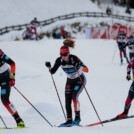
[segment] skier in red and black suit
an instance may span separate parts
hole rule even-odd
[[[121,30],[118,34],[116,38],[116,40],[118,44],[118,46],[120,53],[121,64],[123,64],[123,59],[122,52],[127,61],[128,64],[129,62],[126,51],[126,47],[125,44],[126,46],[126,41],[127,37],[125,32],[123,31],[125,30]]]
[[[63,41],[64,46],[61,47],[60,52],[60,57],[56,59],[56,61],[53,67],[51,69],[51,65],[50,62],[46,62],[46,65],[49,69],[52,74],[54,74],[60,66],[61,66],[63,70],[67,75],[68,78],[67,79],[65,90],[65,101],[67,116],[67,121],[64,123],[60,125],[62,126],[69,126],[73,124],[77,124],[78,125],[81,120],[80,117],[80,107],[79,103],[78,98],[83,89],[84,88],[82,83],[79,77],[80,74],[80,76],[84,84],[86,84],[86,80],[85,76],[83,72],[88,72],[88,69],[78,57],[74,55],[70,54],[69,50],[69,46],[70,47],[74,48],[74,41],[71,39],[67,39]],[[75,118],[73,122],[72,120],[72,112],[71,103],[73,99],[75,114]],[[77,71],[78,69],[78,73]],[[79,75],[78,74],[79,72]]]
[[[18,127],[25,127],[23,120],[21,119],[17,111],[14,106],[10,101],[9,98],[11,89],[12,88],[10,87],[15,85],[15,62],[11,59],[0,49],[0,78],[1,94],[1,99],[3,104],[14,118],[16,122]],[[10,65],[10,69],[8,65],[8,63]]]
[[[129,37],[129,38],[126,44],[127,48],[128,46],[129,52],[129,57],[131,60],[133,56],[134,58],[134,36],[132,35],[130,36]]]
[[[134,36],[132,35],[130,36],[129,37],[128,42],[126,44],[127,48],[128,46],[129,52],[129,57],[131,61],[132,57],[134,57]],[[134,65],[132,68],[133,78],[134,80]]]
[[[127,99],[126,100],[124,109],[123,113],[118,115],[117,117],[122,118],[127,116],[131,105],[131,103],[134,98],[134,81],[133,81],[130,87]],[[131,61],[128,66],[127,69],[127,74],[126,78],[128,81],[131,80],[131,74],[130,76],[131,70],[131,69],[134,65],[134,56],[131,60]]]

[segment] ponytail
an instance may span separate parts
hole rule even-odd
[[[69,38],[67,40],[66,38],[63,42],[64,46],[62,47],[69,47],[74,48],[75,46],[75,41]]]

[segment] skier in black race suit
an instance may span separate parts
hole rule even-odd
[[[116,38],[116,42],[117,41],[120,54],[121,65],[122,63],[123,65],[123,59],[122,52],[124,56],[124,59],[125,57],[128,64],[129,62],[126,51],[126,45],[125,47],[127,38],[126,34],[123,29],[121,29]]]
[[[130,87],[127,98],[125,104],[124,110],[123,113],[122,113],[116,116],[119,118],[122,118],[127,116],[131,105],[131,103],[134,98],[134,81],[133,81]],[[131,61],[128,65],[127,70],[127,74],[126,78],[128,81],[131,80],[131,76],[130,72],[131,74],[131,69],[134,65],[134,56],[131,60]]]
[[[132,35],[130,36],[129,37],[128,42],[126,44],[127,48],[128,46],[129,52],[129,59],[131,60],[134,56],[134,36]],[[134,80],[134,65],[132,68],[133,78]]]
[[[15,62],[11,59],[0,49],[0,79],[1,95],[1,99],[3,104],[9,112],[14,118],[16,122],[18,127],[25,127],[23,120],[21,119],[17,111],[14,106],[10,101],[9,99],[11,88],[11,87],[15,85]],[[10,67],[9,69],[8,65],[9,63]]]
[[[83,72],[88,72],[88,69],[84,64],[77,56],[70,54],[69,47],[70,47],[74,48],[75,44],[74,44],[75,42],[71,39],[67,39],[62,43],[64,44],[60,49],[60,57],[57,58],[53,67],[52,68],[50,62],[46,62],[46,66],[48,67],[50,72],[53,74],[57,71],[57,69],[61,66],[63,70],[67,75],[67,79],[65,89],[65,102],[67,117],[67,121],[64,123],[60,125],[63,126],[70,126],[73,124],[79,125],[77,124],[79,124],[81,120],[80,115],[80,107],[79,103],[78,98],[84,87],[83,88],[83,83],[84,85],[86,84],[86,80],[85,76]],[[72,111],[71,104],[73,100],[74,106],[75,114],[75,118],[73,121],[72,116]]]

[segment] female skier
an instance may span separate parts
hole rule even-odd
[[[72,126],[70,125],[74,124],[78,125],[79,124],[81,120],[80,117],[80,107],[79,103],[78,98],[84,87],[83,88],[83,83],[86,84],[86,80],[85,76],[83,72],[88,72],[88,69],[78,57],[74,55],[70,54],[69,47],[74,48],[75,44],[74,44],[75,42],[71,39],[67,39],[62,43],[64,44],[60,49],[60,57],[57,58],[53,67],[51,69],[51,65],[50,62],[46,62],[46,66],[49,68],[50,72],[50,73],[54,74],[60,66],[61,66],[63,70],[67,75],[67,79],[65,89],[65,102],[67,117],[67,121],[64,123],[60,125],[63,126]],[[71,105],[72,99],[74,104],[75,118],[73,122],[72,118],[72,110]]]
[[[23,120],[21,119],[13,104],[10,102],[9,98],[10,94],[11,86],[14,86],[15,84],[15,62],[11,59],[0,49],[0,78],[1,94],[1,99],[3,104],[14,118],[16,122],[18,127],[25,127]],[[10,65],[10,69],[8,65],[8,63]]]

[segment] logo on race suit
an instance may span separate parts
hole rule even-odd
[[[10,103],[9,106],[15,114],[16,110],[13,104]]]
[[[69,89],[70,87],[70,85],[66,85],[66,89]]]

